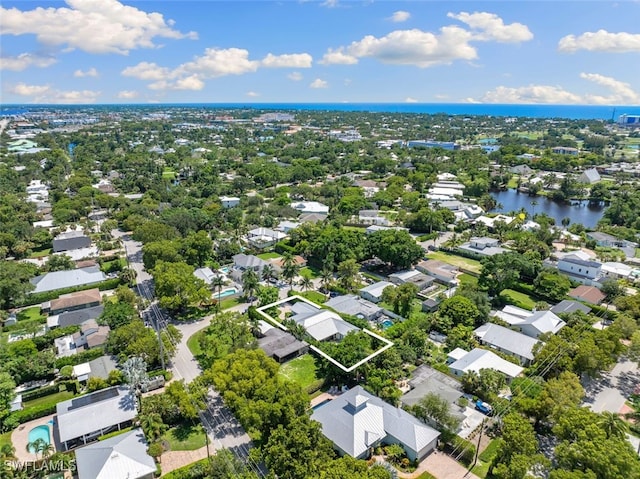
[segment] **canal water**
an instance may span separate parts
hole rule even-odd
[[[492,211],[504,213],[525,209],[529,215],[544,213],[555,219],[557,226],[561,226],[562,219],[566,217],[570,218],[572,223],[580,223],[589,228],[595,228],[598,222],[602,218],[604,211],[604,206],[590,206],[587,201],[571,204],[555,202],[543,196],[532,197],[525,193],[518,192],[516,189],[510,189],[503,191],[491,192],[491,196],[502,206]],[[536,205],[530,204],[535,201]]]

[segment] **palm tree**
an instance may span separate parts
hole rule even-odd
[[[283,265],[282,276],[288,281],[290,288],[291,292],[293,288],[293,282],[294,278],[298,275],[299,270],[299,266],[294,256],[290,252],[286,252],[283,256]]]
[[[325,266],[322,270],[320,274],[321,280],[321,284],[324,291],[326,292],[328,291],[328,287],[331,283],[333,280],[333,273],[332,269]]]
[[[247,297],[253,297],[256,291],[258,285],[259,279],[258,275],[253,269],[247,269],[242,275],[242,283],[244,292]]]
[[[41,438],[39,438],[31,442],[28,442],[26,446],[26,451],[30,453],[34,453],[36,455],[36,459],[46,448],[48,444]]]
[[[120,280],[131,286],[133,285],[137,276],[137,274],[135,270],[131,268],[125,268],[120,272],[119,276]]]
[[[141,415],[140,418],[140,424],[143,430],[151,442],[157,439],[163,434],[167,427],[164,423],[160,414],[153,412]]]
[[[223,277],[219,275],[217,275],[213,278],[212,282],[212,285],[215,292],[216,287],[218,289],[218,293],[216,307],[216,314],[219,312],[220,308],[220,298],[221,290],[225,283]]]
[[[271,278],[275,278],[276,274],[274,267],[270,264],[267,264],[263,266],[261,274],[263,280],[268,282]]]
[[[604,430],[608,438],[616,437],[619,438],[624,438],[628,429],[628,424],[622,419],[618,413],[617,413],[607,411],[602,413],[598,423],[600,427]]]
[[[302,276],[298,284],[305,291],[313,288],[313,282],[310,277],[306,276]]]

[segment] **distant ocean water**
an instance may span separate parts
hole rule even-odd
[[[182,103],[180,104],[155,104],[73,105],[63,106],[55,104],[55,109],[71,109],[86,108],[105,109],[127,107],[143,107],[147,109],[160,109],[169,107],[225,109],[246,109],[292,111],[330,111],[392,113],[436,114],[505,117],[555,118],[574,119],[589,119],[616,120],[622,114],[640,114],[640,106],[565,105],[498,104],[433,103]],[[48,106],[48,105],[9,105],[0,107],[0,116],[18,115]]]

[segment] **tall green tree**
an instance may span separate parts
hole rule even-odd
[[[0,309],[8,309],[21,301],[25,294],[33,290],[35,286],[28,281],[35,275],[36,268],[33,264],[13,261],[0,261]]]
[[[161,306],[171,311],[184,311],[189,305],[198,305],[209,299],[211,295],[206,285],[203,280],[193,275],[194,268],[184,263],[170,263],[159,261],[153,271],[155,283],[155,292]]]

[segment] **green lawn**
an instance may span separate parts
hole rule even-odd
[[[199,424],[195,426],[186,424],[184,424],[169,429],[161,438],[169,443],[170,450],[175,451],[184,451],[200,449],[202,447],[206,445],[206,437],[202,426]]]
[[[280,367],[279,373],[284,377],[299,384],[303,389],[309,386],[317,380],[316,373],[317,368],[315,362],[314,357],[309,354],[305,354],[286,363]]]
[[[177,176],[175,171],[171,169],[164,169],[162,174],[162,178],[172,180],[176,178],[176,176]]]
[[[238,297],[234,297],[232,298],[223,299],[220,305],[222,310],[228,309],[240,304],[240,301]]]
[[[425,471],[421,475],[416,478],[419,479],[436,479],[435,476],[434,476],[429,473]]]
[[[428,258],[438,260],[455,266],[459,268],[463,268],[475,273],[480,273],[481,267],[481,263],[476,260],[455,255],[446,252],[440,251],[435,252],[430,252],[427,256]]]
[[[507,184],[507,188],[512,189],[513,189],[517,188],[518,182],[518,176],[516,175],[512,177],[511,177],[508,183]]]
[[[282,255],[279,254],[274,252],[268,252],[257,255],[257,257],[266,261],[270,260],[271,259],[276,259],[281,257]]]
[[[473,286],[474,288],[476,287],[478,282],[478,278],[466,273],[463,273],[458,276],[458,279],[460,283],[460,285],[467,284]]]
[[[63,391],[38,398],[28,401],[23,404],[25,409],[32,407],[38,406],[42,404],[50,404],[56,402],[61,402],[73,398],[74,396],[73,392],[69,391]]]
[[[306,291],[302,292],[297,293],[303,297],[317,304],[322,304],[327,301],[327,297],[323,294],[316,291]]]
[[[488,445],[485,449],[479,456],[479,461],[477,465],[472,469],[472,472],[481,478],[485,478],[488,473],[489,467],[492,461],[496,454],[499,443],[498,440],[494,439]]]
[[[202,330],[195,333],[187,340],[187,344],[188,348],[194,356],[198,356],[203,353],[200,346],[199,339],[205,334],[205,330]]]
[[[41,321],[46,318],[40,314],[40,305],[24,309],[17,314],[17,321],[30,320],[36,320]]]
[[[505,300],[507,302],[516,306],[531,310],[534,308],[536,301],[529,295],[516,291],[509,289],[504,289],[500,294]]]
[[[45,248],[45,249],[33,251],[30,256],[30,258],[42,258],[50,255],[52,251],[52,248]]]
[[[311,267],[306,266],[302,268],[301,268],[299,272],[300,276],[307,277],[311,279],[315,279],[319,277],[320,277],[320,271],[316,270],[315,268],[311,268]]]

